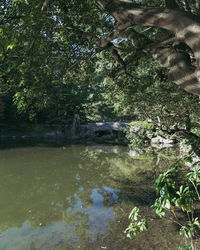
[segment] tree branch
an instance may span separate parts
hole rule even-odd
[[[191,9],[187,0],[183,0],[181,1],[183,6],[183,7],[185,11],[190,12],[191,12]]]
[[[68,71],[69,71],[79,64],[81,62],[86,60],[90,58],[94,52],[95,48],[93,48],[87,56],[83,56],[78,60],[71,65],[68,69]]]
[[[51,0],[45,0],[43,3],[41,10],[43,12],[45,8],[47,8]]]
[[[197,12],[200,12],[200,1],[198,0],[196,0],[195,5],[195,6],[197,10]]]
[[[151,7],[135,7],[135,5],[130,3],[125,0],[95,0],[115,18],[116,22],[115,28],[119,31],[123,27],[129,25],[129,27],[137,25],[142,26],[151,26],[163,28],[168,30],[174,33],[176,40],[184,42],[193,52],[196,62],[196,69],[192,68],[191,62],[188,61],[189,56],[183,53],[178,52],[173,49],[171,50],[166,48],[158,49],[153,56],[164,66],[170,68],[169,76],[171,80],[183,88],[187,91],[200,96],[200,49],[199,45],[200,29],[200,24],[197,22],[190,16],[186,13],[179,10],[163,8]]]
[[[116,59],[116,60],[120,66],[120,67],[117,71],[116,73],[119,74],[125,73],[126,74],[132,77],[133,77],[129,72],[128,74],[126,67],[127,67],[126,64],[119,54],[115,46],[111,43],[109,43],[108,46],[109,46],[108,48],[110,51],[114,59]]]

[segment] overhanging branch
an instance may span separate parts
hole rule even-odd
[[[96,0],[97,3],[101,4],[101,6],[115,18],[116,22],[116,29],[121,30],[128,25],[131,26],[137,25],[142,26],[151,26],[163,28],[173,32],[176,40],[181,41],[187,45],[193,52],[196,62],[196,69],[192,68],[190,64],[183,53],[179,53],[174,50],[169,51],[165,48],[159,49],[160,53],[155,52],[153,56],[159,61],[161,58],[166,60],[166,63],[162,63],[162,65],[168,65],[167,68],[176,63],[176,67],[172,66],[170,69],[170,79],[177,84],[183,88],[187,91],[200,96],[200,49],[199,45],[200,31],[200,24],[193,19],[191,15],[190,17],[187,12],[179,11],[181,10],[163,8],[151,7],[137,7],[129,1],[121,0]],[[169,56],[170,60],[167,60]]]

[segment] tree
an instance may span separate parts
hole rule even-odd
[[[169,133],[181,131],[189,132],[198,126],[199,118],[199,100],[198,96],[186,92],[181,88],[173,83],[166,80],[166,70],[158,65],[152,58],[145,55],[141,56],[138,65],[132,68],[132,74],[134,74],[134,80],[131,82],[127,81],[127,77],[123,79],[119,78],[113,80],[111,77],[105,77],[104,82],[105,88],[107,93],[107,97],[110,102],[114,104],[114,110],[120,118],[125,115],[131,118],[137,117],[138,120],[150,120],[160,128]]]
[[[200,95],[200,86],[199,82],[200,70],[200,62],[199,39],[200,31],[199,16],[199,6],[198,1],[186,1],[180,0],[176,2],[175,0],[167,1],[152,1],[153,7],[147,5],[147,1],[117,0],[96,0],[95,2],[101,7],[103,11],[107,13],[115,19],[111,21],[113,25],[109,32],[101,32],[101,39],[95,39],[91,35],[84,32],[82,37],[93,38],[93,42],[98,47],[102,49],[108,49],[118,63],[119,67],[116,73],[125,73],[131,76],[131,72],[128,72],[127,65],[131,62],[126,62],[120,55],[119,50],[123,52],[123,48],[117,48],[113,42],[113,40],[122,38],[132,41],[132,52],[135,51],[141,50],[152,55],[163,66],[169,68],[169,79],[183,88],[187,91],[197,95]],[[151,39],[145,33],[143,29],[141,33],[135,30],[135,25],[144,27],[147,26],[161,28],[169,31],[165,38],[165,39]],[[48,3],[52,2],[52,6],[54,5],[54,1],[45,1],[42,8],[44,10]],[[87,3],[91,3],[91,1],[86,1]],[[81,6],[85,6],[83,2]]]
[[[200,70],[200,58],[199,43],[200,25],[198,21],[199,7],[198,0],[195,8],[192,1],[177,1],[179,4],[174,1],[165,1],[165,6],[169,8],[139,6],[132,1],[114,0],[112,1],[100,0],[95,1],[105,10],[109,12],[115,19],[114,30],[100,41],[100,46],[104,48],[115,38],[122,38],[132,40],[133,46],[137,51],[138,49],[151,54],[162,66],[169,68],[169,79],[174,82],[187,91],[197,95],[200,95],[200,86],[199,82]],[[134,28],[136,25],[141,26],[145,26],[156,27],[168,30],[168,34],[167,39],[161,40],[150,39],[143,33],[135,31]],[[110,43],[111,51],[118,61],[121,66],[121,70],[126,73],[126,62],[122,61],[117,51],[118,49],[111,44]],[[169,9],[172,7],[176,7],[176,9]],[[139,42],[140,42],[138,46],[134,46]]]
[[[1,4],[0,35],[1,39],[0,46],[0,87],[2,93],[11,92],[19,109],[23,109],[36,111],[51,107],[54,87],[63,84],[84,84],[91,83],[94,79],[104,79],[106,75],[113,78],[117,84],[134,91],[145,89],[134,75],[135,68],[141,63],[140,59],[147,60],[150,55],[159,62],[161,66],[168,68],[169,79],[187,91],[198,96],[200,92],[199,87],[199,62],[200,54],[198,45],[200,28],[199,19],[199,9],[198,2],[181,0],[173,1],[159,1],[105,0],[81,0],[67,1],[47,0],[43,2],[39,1],[4,0]],[[157,76],[161,78],[166,77],[162,70],[156,72]],[[99,80],[96,89],[101,87],[102,82]],[[145,82],[149,83],[148,76],[146,76]]]

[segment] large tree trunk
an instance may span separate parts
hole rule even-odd
[[[169,68],[169,79],[187,91],[200,96],[200,24],[196,21],[192,15],[191,16],[185,12],[177,10],[153,7],[145,7],[137,6],[129,0],[97,0],[95,1],[116,19],[115,30],[119,32],[119,38],[120,36],[120,32],[131,26],[137,25],[142,26],[154,26],[166,29],[172,31],[174,34],[174,41],[178,41],[187,45],[193,53],[195,64],[192,65],[189,54],[185,52],[176,51],[174,47],[154,45],[153,44],[145,49],[146,52],[151,53],[154,58],[163,66]]]

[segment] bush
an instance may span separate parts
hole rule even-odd
[[[129,143],[129,147],[132,149],[136,150],[140,150],[144,147],[150,142],[150,138],[155,130],[155,126],[153,123],[146,121],[133,121],[135,122],[131,122],[128,126],[129,127],[125,129],[126,137]]]
[[[179,249],[188,249],[196,250],[195,239],[200,238],[200,221],[197,215],[198,206],[200,205],[200,162],[194,163],[191,156],[192,155],[192,151],[190,155],[183,160],[188,161],[192,164],[190,168],[183,165],[183,161],[179,160],[166,171],[158,176],[155,182],[155,186],[157,194],[157,198],[154,203],[152,207],[160,218],[167,218],[178,225],[180,230],[180,233],[188,244],[182,247],[179,247]],[[126,230],[127,236],[131,238],[142,231],[147,228],[140,225],[146,225],[145,219],[142,219],[142,222],[137,219],[138,214],[135,217],[130,215],[133,221]],[[180,213],[184,214],[186,219],[184,221],[179,219],[179,215]],[[130,214],[132,214],[138,211],[135,207]]]

